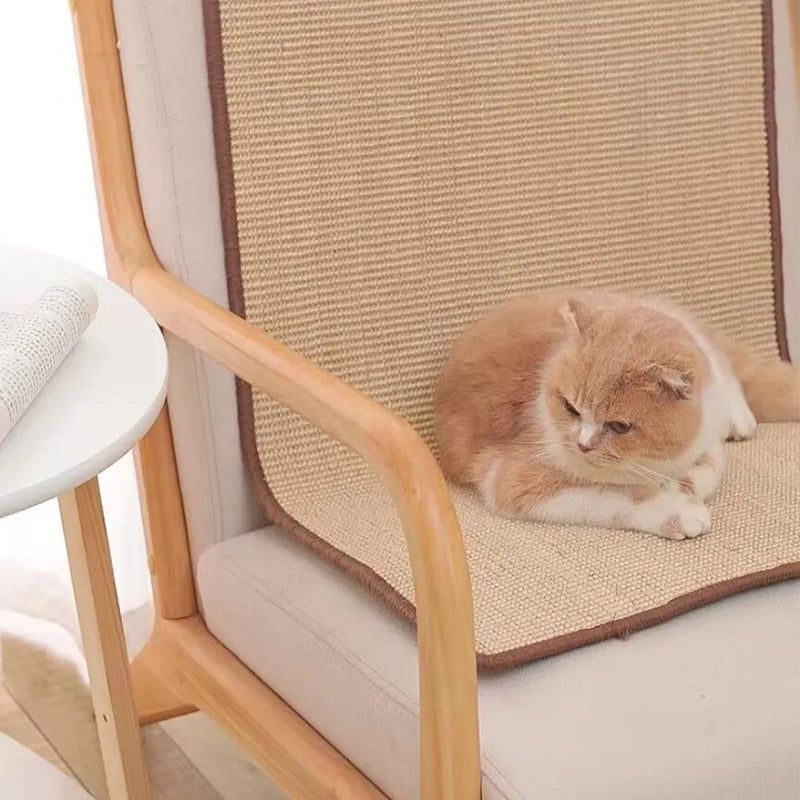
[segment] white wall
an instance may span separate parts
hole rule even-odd
[[[0,9],[0,240],[27,245],[67,257],[98,273],[104,273],[104,260],[68,0],[26,0],[15,3],[3,3]],[[132,460],[129,455],[104,473],[100,481],[122,609],[130,609],[149,602],[150,592]],[[21,574],[28,568],[69,578],[56,501],[52,501],[0,521],[0,561],[14,559]]]

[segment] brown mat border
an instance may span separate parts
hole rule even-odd
[[[800,561],[711,585],[678,597],[659,607],[594,627],[495,654],[477,653],[478,669],[485,672],[500,671],[614,637],[624,637],[730,595],[800,576]],[[218,0],[203,0],[208,75],[214,132],[229,305],[231,310],[242,318],[246,317],[241,270],[229,121],[225,88],[222,34]],[[297,521],[282,508],[269,487],[257,450],[251,385],[236,377],[237,401],[242,452],[257,496],[269,519],[326,560],[357,579],[400,616],[415,625],[415,607],[372,569],[336,548]],[[764,117],[768,160],[770,217],[776,327],[776,336],[781,357],[789,360],[783,293],[781,217],[779,204],[772,0],[762,0],[762,49],[764,76]]]
[[[776,328],[776,336],[780,355],[783,360],[790,361],[785,315],[783,276],[782,226],[779,193],[776,104],[775,92],[774,36],[772,0],[762,0],[762,48],[764,93],[764,114],[768,162],[770,218]]]

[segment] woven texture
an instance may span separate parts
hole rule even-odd
[[[433,381],[454,338],[490,305],[534,289],[575,285],[653,292],[670,296],[767,356],[777,355],[760,0],[723,4],[709,0],[590,0],[584,3],[480,0],[417,3],[365,0],[325,2],[220,0],[219,8],[243,298],[231,298],[249,320],[404,416],[431,441]],[[789,427],[765,429],[756,442],[733,449],[733,468],[717,504],[714,532],[699,542],[678,545],[635,534],[516,523],[490,515],[468,495],[455,493],[474,584],[478,648],[485,661],[512,650],[535,658],[531,645],[644,612],[710,585],[799,559],[796,537],[788,523],[800,509],[792,472],[798,465],[799,430]],[[374,572],[373,588],[406,615],[413,597],[408,559],[397,519],[381,489],[356,457],[262,395],[256,393],[243,436],[255,436],[260,465],[280,506],[318,537]]]

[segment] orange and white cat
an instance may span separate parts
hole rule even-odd
[[[710,528],[710,514],[704,502],[718,488],[725,466],[724,439],[748,439],[756,433],[756,421],[800,421],[800,369],[783,362],[764,360],[708,331],[688,311],[661,300],[590,292],[537,294],[514,300],[494,310],[466,331],[453,347],[435,390],[435,423],[440,461],[449,479],[478,490],[487,504],[499,512],[537,520],[640,530],[672,539],[695,538]]]

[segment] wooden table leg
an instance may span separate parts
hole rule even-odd
[[[97,479],[92,479],[58,497],[92,694],[110,800],[150,800],[151,794],[140,729],[133,703],[128,661]]]

